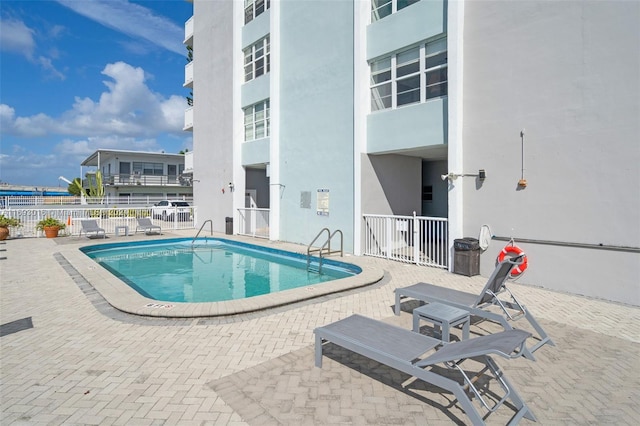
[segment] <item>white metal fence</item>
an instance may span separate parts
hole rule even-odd
[[[262,238],[269,238],[269,230],[270,210],[265,208],[238,208],[238,234]]]
[[[106,234],[115,234],[117,226],[120,235],[124,234],[124,227],[128,227],[129,233],[134,233],[137,225],[137,218],[150,217],[155,225],[159,226],[164,230],[192,229],[197,221],[196,217],[197,207],[191,207],[192,213],[189,218],[179,214],[173,214],[173,220],[160,220],[153,217],[153,209],[148,207],[106,208],[88,207],[84,208],[48,208],[10,209],[0,210],[0,214],[20,220],[21,226],[10,228],[10,237],[38,237],[43,236],[43,232],[36,229],[37,223],[41,220],[48,217],[55,218],[66,224],[66,229],[61,231],[61,235],[79,235],[82,228],[81,220],[92,219],[97,221],[99,227],[105,229]],[[168,212],[173,207],[164,207]]]
[[[98,198],[89,198],[83,199],[78,196],[0,196],[0,209],[21,208],[31,206],[55,206],[84,205],[89,206],[94,205],[98,207],[103,206],[151,206],[160,201],[167,199],[167,197],[161,195],[155,196],[127,196],[117,197],[105,195],[104,197]],[[180,200],[193,203],[193,196],[179,196],[170,198],[173,200]]]
[[[448,235],[448,222],[447,218],[421,217],[414,215],[412,216],[364,215],[364,255],[379,257],[405,262],[442,268],[447,268],[449,264]]]

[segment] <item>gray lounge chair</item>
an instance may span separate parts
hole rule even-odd
[[[555,345],[530,312],[515,297],[506,287],[506,282],[512,268],[523,263],[523,258],[509,258],[498,264],[479,295],[425,283],[418,283],[410,286],[395,289],[395,314],[400,315],[401,297],[410,297],[427,303],[436,302],[467,310],[473,315],[499,323],[507,330],[513,329],[509,321],[526,318],[538,334],[539,341],[531,347],[525,350],[525,358],[534,359],[532,353],[545,344]],[[502,313],[492,312],[487,309],[493,305],[499,306]],[[500,299],[499,295],[505,292],[509,294],[511,301]]]
[[[315,366],[322,368],[323,342],[331,342],[344,348],[453,393],[467,415],[474,425],[484,425],[483,417],[471,400],[474,395],[483,407],[490,412],[494,412],[505,402],[510,399],[516,411],[510,423],[515,424],[523,417],[536,421],[535,416],[519,395],[504,373],[488,354],[496,354],[506,358],[514,358],[522,355],[526,339],[531,335],[527,331],[511,330],[454,343],[445,343],[437,339],[417,333],[389,324],[358,315],[353,315],[340,321],[315,329]],[[497,380],[505,393],[497,402],[489,400],[486,392],[481,392],[476,381],[481,376]],[[460,365],[469,358],[484,364],[483,368],[472,377]],[[459,371],[460,375],[458,379],[442,375],[434,367],[438,364],[443,364],[447,369]],[[435,350],[435,352],[423,358],[426,354]],[[489,370],[493,376],[485,374]]]
[[[160,235],[161,233],[161,227],[153,224],[150,218],[137,218],[137,222],[138,224],[136,228],[135,233],[137,233],[139,229],[140,230],[144,231],[146,235],[157,230],[157,231]]]
[[[81,220],[82,227],[80,231],[80,238],[83,232],[85,233],[85,236],[89,237],[89,234],[93,234],[95,236],[102,236],[102,238],[106,238],[106,233],[104,229],[99,227],[96,220]]]

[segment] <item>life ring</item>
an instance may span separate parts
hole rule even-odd
[[[526,255],[523,250],[518,247],[514,245],[506,245],[499,254],[498,259],[499,264],[503,261],[508,254],[514,255],[512,256],[515,257],[523,256],[523,262],[519,265],[515,266],[510,272],[511,277],[516,277],[523,273],[527,269],[528,265],[528,260]]]

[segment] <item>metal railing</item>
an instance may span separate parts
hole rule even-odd
[[[116,206],[151,206],[160,201],[167,199],[164,195],[150,196],[112,196],[106,195],[99,198],[85,198],[84,200],[78,196],[0,196],[0,209],[20,208],[30,206],[60,206],[79,205]],[[183,196],[171,197],[172,200],[180,200],[193,203],[193,196]]]
[[[269,238],[270,209],[265,208],[238,208],[238,234],[262,238]]]
[[[316,236],[308,246],[307,249],[307,271],[312,271],[311,265],[312,253],[318,253],[318,268],[316,272],[322,273],[323,258],[334,253],[340,253],[340,256],[343,257],[344,251],[343,232],[340,230],[335,230],[332,234],[328,228],[323,228]],[[338,233],[340,237],[340,250],[331,251],[331,239]],[[320,247],[313,247],[313,245],[326,230],[327,237]]]
[[[105,186],[175,186],[191,186],[191,180],[179,175],[154,175],[132,174],[109,174],[103,176],[103,182]]]
[[[87,208],[23,209],[14,209],[0,210],[0,214],[20,220],[20,226],[10,228],[10,237],[14,238],[27,237],[40,237],[44,234],[36,229],[38,221],[50,217],[57,219],[66,225],[66,229],[60,231],[60,235],[74,235],[79,236],[82,229],[81,221],[87,219],[93,219],[97,221],[99,227],[105,229],[106,234],[115,234],[116,227],[128,227],[130,233],[134,233],[137,225],[137,218],[148,217],[152,218],[153,223],[165,230],[194,229],[197,222],[196,214],[197,208],[191,206],[192,214],[187,218],[183,215],[173,214],[173,220],[154,219],[153,209],[149,207],[107,208],[85,207]],[[171,210],[171,206],[163,209]]]
[[[448,233],[448,222],[447,218],[425,217],[416,216],[414,212],[413,216],[373,215],[367,214],[363,215],[364,221],[364,255],[379,257],[405,262],[442,268],[447,268],[449,264]]]

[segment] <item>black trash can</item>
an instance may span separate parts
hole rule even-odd
[[[226,217],[225,219],[226,231],[226,235],[233,235],[233,218],[231,217]]]
[[[457,274],[469,276],[480,275],[480,248],[478,239],[469,237],[454,240],[454,265],[453,272]]]

